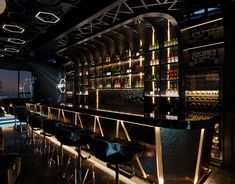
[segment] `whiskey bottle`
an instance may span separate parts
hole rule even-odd
[[[177,64],[178,60],[178,53],[177,50],[174,54],[174,62],[176,62]]]
[[[219,52],[218,54],[218,49],[216,49],[216,52],[214,60],[214,64],[219,64],[220,63]]]
[[[170,78],[170,70],[168,68],[166,74],[166,79],[169,80]]]

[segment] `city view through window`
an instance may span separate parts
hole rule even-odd
[[[32,98],[33,93],[33,89],[34,79],[32,76],[32,73],[27,71],[18,71],[4,70],[0,69],[0,99],[9,98]]]

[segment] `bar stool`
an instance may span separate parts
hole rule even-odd
[[[56,136],[57,140],[61,143],[61,150],[62,162],[63,160],[63,151],[62,145],[72,146],[76,147],[76,150],[78,154],[78,158],[76,159],[75,160],[75,168],[77,168],[77,177],[75,177],[75,183],[81,184],[80,183],[82,182],[81,163],[81,159],[85,160],[91,157],[90,156],[86,157],[84,157],[81,153],[81,146],[87,145],[91,143],[91,135],[93,135],[93,132],[90,130],[83,128],[80,127],[80,126],[64,124],[63,125],[59,125],[57,129]]]
[[[92,140],[90,150],[94,153],[95,157],[107,163],[111,164],[115,164],[115,173],[116,171],[115,183],[118,184],[119,182],[119,164],[123,164],[131,161],[135,159],[137,155],[142,154],[143,154],[144,150],[145,150],[144,146],[140,145],[140,144],[122,139],[116,138],[112,138],[97,136],[92,136]]]
[[[64,124],[61,121],[48,119],[43,119],[42,125],[43,133],[42,131],[43,136],[44,152],[45,154],[46,152],[50,154],[50,142],[48,145],[47,147],[46,140],[46,136],[49,137],[55,136],[57,129],[57,128],[60,124]],[[53,149],[52,154],[49,160],[48,159],[48,164],[51,165],[56,161],[53,160],[54,150],[55,147],[53,145]]]
[[[26,109],[18,109],[16,112],[16,117],[20,122],[20,133],[23,134],[21,133],[25,132],[27,138],[28,134],[28,130],[27,132],[28,128],[28,116],[32,113]],[[23,127],[25,126],[22,126],[22,123],[26,123],[26,127],[24,129]]]
[[[40,148],[37,148],[37,141],[34,141],[34,131],[37,131],[42,129],[42,123],[44,118],[45,120],[45,118],[39,115],[33,113],[28,116],[28,121],[29,125],[31,128],[31,135],[32,133],[31,140],[31,145],[36,146],[35,152],[43,153],[40,150]],[[40,145],[40,141],[39,140],[38,145]]]
[[[21,158],[19,154],[15,153],[4,153],[0,155],[0,173],[1,183],[14,184],[18,178],[21,170]]]

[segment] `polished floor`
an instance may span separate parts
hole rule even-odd
[[[25,134],[19,134],[19,131],[14,131],[13,127],[4,127],[3,130],[5,146],[5,150],[8,152],[15,152],[20,153],[22,163],[20,176],[16,184],[71,184],[75,183],[75,174],[79,173],[74,170],[75,160],[68,153],[64,152],[63,163],[62,165],[60,160],[57,156],[60,152],[59,147],[55,147],[50,144],[50,152],[44,152],[42,138],[38,139],[35,136],[35,144],[31,144]],[[87,174],[86,181],[85,179],[84,184],[94,183],[92,184],[111,184],[115,183],[115,172],[109,173],[103,171],[99,168],[89,161],[83,160],[82,163],[82,182]],[[129,184],[130,182],[124,178],[124,182],[121,178],[120,184],[128,183]],[[132,182],[130,183],[139,183],[137,182]],[[55,162],[51,162],[52,159]]]
[[[19,134],[19,131],[14,131],[13,127],[7,127],[3,128],[5,148],[8,152],[17,152],[21,154],[22,162],[21,173],[19,179],[17,180],[17,184],[70,184],[74,183],[75,178],[74,161],[72,158],[68,164],[69,159],[69,155],[65,153],[63,165],[58,165],[57,161],[56,150],[53,155],[43,153],[43,148],[38,145],[42,145],[41,143],[33,146],[29,142],[25,135],[27,134]],[[90,183],[103,184],[115,184],[115,177],[103,171],[95,166],[89,162],[83,161],[82,179],[87,174],[86,184]],[[209,177],[206,179],[205,184],[235,184],[235,170],[225,170],[221,168],[217,167],[211,166],[212,171]],[[125,183],[130,184],[130,182],[126,181],[121,181],[120,184],[124,184]],[[132,182],[133,183],[140,184],[140,181]],[[50,162],[51,158],[56,162]]]

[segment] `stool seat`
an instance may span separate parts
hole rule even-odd
[[[34,114],[30,114],[28,118],[28,121],[30,122],[28,122],[30,126],[34,129],[42,128],[43,117],[39,115]]]
[[[68,125],[62,124],[64,125],[59,125],[56,132],[56,135],[55,135],[58,141],[62,143],[60,144],[71,146],[79,146],[89,144],[91,139],[90,136],[91,136],[93,132],[92,131],[88,129],[82,128],[80,126],[74,125]]]
[[[31,112],[25,109],[19,109],[21,110],[17,111],[17,114],[16,112],[18,120],[21,122],[27,122],[28,121],[27,117],[31,114]]]
[[[58,127],[59,126],[63,123],[61,121],[48,119],[43,119],[42,126],[44,133],[48,134],[48,136],[53,135],[55,135]]]
[[[105,162],[112,164],[120,164],[128,162],[134,160],[134,159],[137,155],[138,154],[143,153],[144,149],[145,148],[141,145],[137,143],[128,141],[123,139],[115,138],[110,138],[98,136],[92,136],[91,150],[97,158]]]

